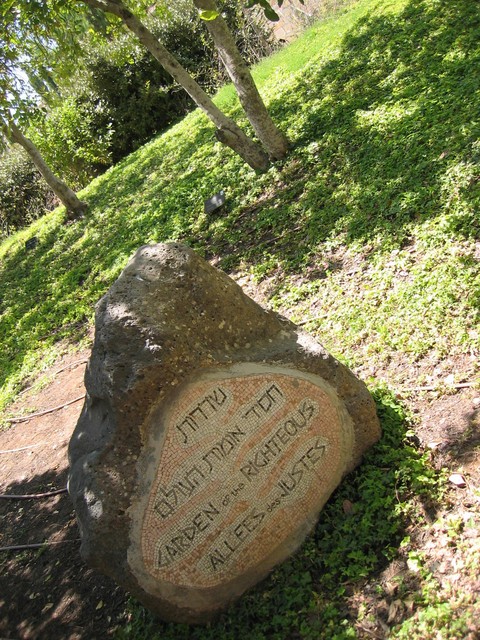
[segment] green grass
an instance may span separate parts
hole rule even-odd
[[[68,226],[58,210],[0,245],[0,333],[3,341],[0,357],[0,407],[10,400],[35,368],[49,362],[60,339],[77,340],[92,317],[94,304],[118,275],[129,257],[140,244],[175,239],[188,243],[208,257],[219,256],[221,269],[250,271],[257,280],[281,273],[271,304],[288,299],[297,319],[329,315],[325,322],[313,319],[309,328],[350,364],[378,354],[380,358],[397,351],[418,357],[433,348],[442,353],[467,352],[478,347],[479,272],[474,243],[479,234],[479,45],[479,13],[470,1],[398,0],[384,3],[362,0],[347,12],[311,28],[304,36],[255,70],[272,114],[284,127],[295,144],[288,161],[257,177],[233,153],[213,141],[213,130],[204,116],[196,112],[99,178],[81,194],[91,206],[87,217]],[[205,216],[202,201],[221,188],[227,190],[227,208],[220,216]],[[361,255],[361,270],[352,278],[337,260],[340,249],[354,262]],[[244,124],[228,86],[217,98]],[[35,251],[25,251],[25,239],[35,235],[41,240]],[[298,275],[313,269],[313,274],[299,282]],[[315,300],[315,314],[308,313]]]
[[[53,361],[59,350],[81,344],[93,319],[95,303],[111,285],[138,246],[150,242],[181,240],[221,267],[266,287],[269,305],[302,322],[339,358],[351,366],[385,367],[391,361],[413,362],[427,356],[439,359],[457,354],[478,355],[480,307],[480,12],[472,0],[360,0],[349,9],[311,28],[304,36],[254,70],[270,110],[294,142],[290,157],[257,176],[227,149],[214,142],[213,130],[206,118],[197,111],[94,181],[81,195],[90,204],[86,218],[67,225],[60,209],[0,244],[0,408],[5,408],[33,375]],[[420,516],[419,501],[435,505],[444,485],[405,433],[405,416],[395,400],[372,378],[385,435],[363,464],[336,493],[326,507],[316,531],[299,552],[210,627],[191,630],[175,624],[158,626],[142,608],[133,603],[129,622],[118,638],[287,638],[344,639],[358,637],[348,607],[349,600],[395,555],[410,523]],[[425,595],[421,609],[411,619],[418,636],[406,624],[393,637],[421,637],[422,624],[434,633],[450,613],[448,601]],[[221,214],[204,215],[202,201],[220,189],[226,189],[227,203]],[[246,127],[230,86],[225,87],[215,99]],[[420,571],[418,592],[427,594],[430,577]],[[26,252],[25,241],[36,235],[40,242],[34,250]],[[344,510],[345,499],[355,506],[350,516]],[[451,639],[463,622],[452,621]]]

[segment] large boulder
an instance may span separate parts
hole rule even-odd
[[[312,529],[325,502],[345,475],[359,463],[363,452],[381,436],[373,401],[364,384],[294,324],[253,302],[235,282],[186,247],[174,243],[141,247],[97,307],[95,340],[85,379],[87,398],[71,441],[69,491],[75,505],[82,540],[81,553],[89,565],[111,576],[163,619],[185,622],[204,622],[262,578],[277,564],[294,552]]]

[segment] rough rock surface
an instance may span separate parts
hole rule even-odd
[[[364,384],[298,327],[248,298],[237,284],[186,247],[175,243],[140,247],[111,289],[97,304],[95,341],[85,379],[87,395],[83,411],[71,440],[69,490],[76,509],[82,540],[82,555],[90,565],[112,577],[163,619],[185,622],[204,622],[264,576],[277,564],[294,552],[313,528],[321,508],[343,477],[359,463],[363,452],[379,438],[380,430],[374,404]]]

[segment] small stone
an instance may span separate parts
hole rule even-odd
[[[456,486],[460,488],[462,488],[466,487],[466,482],[464,476],[458,473],[454,473],[449,476],[449,481]]]
[[[480,397],[475,397],[474,399],[473,397],[472,403],[474,407],[480,407]]]
[[[38,245],[39,241],[38,237],[32,237],[25,242],[25,249],[28,251],[33,250]]]
[[[204,209],[205,213],[211,213],[216,210],[222,207],[225,203],[225,193],[222,189],[220,191],[204,202]]]

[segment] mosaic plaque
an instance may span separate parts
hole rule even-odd
[[[180,586],[204,588],[227,582],[253,568],[285,543],[297,526],[319,510],[343,474],[352,442],[351,423],[328,384],[315,376],[288,369],[246,365],[236,367],[228,374],[214,374],[187,384],[179,391],[163,421],[161,439],[158,443],[158,462],[141,526],[141,549],[144,566],[152,577]]]

